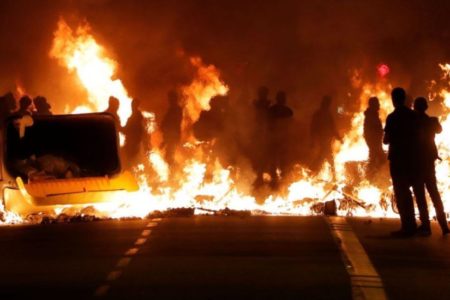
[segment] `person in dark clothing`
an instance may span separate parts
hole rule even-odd
[[[414,110],[417,114],[419,131],[419,151],[418,156],[420,163],[420,176],[418,184],[414,186],[414,191],[418,208],[419,208],[421,224],[418,229],[419,234],[427,236],[431,234],[431,230],[428,209],[425,194],[425,186],[435,207],[437,221],[441,227],[443,235],[450,233],[443,205],[437,185],[435,170],[435,160],[439,158],[437,148],[434,140],[436,134],[442,132],[442,128],[437,118],[428,116],[426,113],[428,106],[427,99],[423,97],[419,97],[414,102]]]
[[[368,107],[364,114],[365,115],[364,122],[364,138],[369,149],[369,160],[368,171],[369,177],[375,173],[383,163],[385,160],[385,154],[382,148],[383,132],[383,127],[379,115],[380,104],[377,97],[371,97],[369,100]]]
[[[269,149],[271,157],[270,160],[270,173],[273,187],[277,187],[279,180],[277,170],[280,170],[280,177],[283,178],[289,166],[287,154],[289,143],[289,132],[293,115],[293,110],[286,105],[287,100],[285,92],[281,91],[276,94],[276,103],[269,108]]]
[[[48,103],[46,98],[42,96],[37,96],[33,101],[36,110],[35,114],[38,115],[52,115],[51,108],[50,104]]]
[[[161,125],[161,129],[163,137],[163,147],[165,150],[165,158],[169,166],[173,166],[175,160],[174,158],[176,149],[180,143],[181,137],[181,127],[183,112],[179,102],[178,94],[175,90],[171,90],[168,94],[169,107],[162,121]]]
[[[31,115],[32,114],[31,111],[32,99],[28,96],[24,96],[20,98],[19,103],[19,107],[18,111],[17,111],[13,114],[20,117],[27,115]]]
[[[132,113],[123,129],[123,133],[125,136],[125,143],[123,147],[123,152],[125,156],[126,162],[127,167],[130,168],[139,162],[139,155],[147,153],[150,149],[149,144],[149,139],[145,128],[146,128],[145,120],[139,108],[140,103],[138,99],[133,99],[132,104]]]
[[[268,155],[267,151],[268,147],[267,133],[269,120],[269,110],[271,102],[268,97],[269,91],[267,87],[263,86],[258,89],[258,98],[253,102],[254,114],[253,142],[251,154],[251,160],[256,174],[256,178],[253,184],[256,188],[260,186],[264,183],[263,176],[264,172],[267,171],[268,167],[267,159]]]
[[[409,237],[415,234],[417,226],[414,214],[414,204],[410,188],[414,185],[418,171],[417,154],[418,145],[417,136],[417,119],[416,115],[412,110],[405,106],[406,94],[403,88],[397,87],[392,90],[391,95],[394,107],[394,111],[388,115],[384,131],[385,133],[383,140],[384,143],[389,145],[389,150],[388,157],[390,164],[390,171],[396,200],[401,222],[401,230],[392,232],[393,237]]]
[[[5,121],[13,112],[16,108],[16,101],[12,93],[8,93],[6,94],[0,98],[0,126],[3,127]]]
[[[108,108],[104,111],[112,115],[116,121],[116,123],[119,129],[121,127],[120,124],[120,118],[118,114],[118,111],[120,104],[119,100],[115,97],[114,96],[110,96],[109,99]]]
[[[337,130],[331,111],[330,111],[332,100],[331,96],[324,96],[319,108],[313,115],[310,128],[311,142],[312,146],[318,148],[318,152],[313,162],[313,168],[319,171],[323,164],[323,163],[328,162],[331,168],[334,179],[335,177],[335,170],[332,146],[335,139],[342,140]]]

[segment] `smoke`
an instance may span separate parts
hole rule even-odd
[[[230,101],[235,105],[244,105],[254,99],[258,85],[268,85],[272,100],[277,90],[286,90],[289,104],[294,108],[300,123],[308,119],[323,94],[331,94],[337,99],[336,104],[345,101],[351,87],[349,78],[353,68],[363,69],[363,76],[370,79],[376,76],[376,65],[382,62],[391,66],[391,80],[394,84],[405,85],[414,95],[425,94],[425,79],[437,77],[437,63],[448,61],[450,57],[448,46],[450,34],[447,18],[450,12],[450,3],[446,1],[379,1],[264,1],[136,1],[91,0],[75,1],[20,1],[6,0],[0,2],[0,93],[15,89],[16,82],[21,83],[27,92],[33,95],[46,95],[56,111],[62,111],[65,104],[87,96],[77,83],[75,77],[59,66],[48,54],[58,19],[62,16],[72,25],[87,21],[99,42],[104,45],[119,65],[118,77],[122,79],[131,96],[140,98],[146,110],[152,110],[160,117],[166,109],[166,93],[171,88],[188,84],[192,79],[194,71],[188,60],[190,56],[200,56],[208,64],[213,64],[220,69],[224,80],[230,86]]]

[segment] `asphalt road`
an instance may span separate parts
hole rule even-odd
[[[227,217],[197,216],[192,217],[165,218],[161,220],[105,221],[60,224],[0,227],[0,299],[85,299],[89,298],[106,299],[352,299],[352,285],[345,261],[342,256],[339,244],[333,237],[328,221],[322,217]],[[388,233],[398,227],[398,220],[369,220],[356,218],[347,220],[363,247],[384,284],[385,291],[389,299],[450,299],[450,237],[442,238],[435,223],[433,236],[426,238],[417,237],[405,240],[391,239]]]

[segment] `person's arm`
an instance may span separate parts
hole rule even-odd
[[[431,117],[432,125],[432,126],[434,133],[438,134],[442,132],[442,127],[437,117]]]
[[[389,115],[386,121],[386,124],[384,129],[383,144],[390,144],[390,138],[391,126],[391,121],[389,117]]]

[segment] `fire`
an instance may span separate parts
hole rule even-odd
[[[334,149],[336,177],[333,177],[330,166],[325,165],[317,175],[312,175],[310,171],[298,165],[294,173],[296,179],[286,185],[284,193],[273,193],[262,199],[256,199],[250,192],[250,187],[243,188],[239,181],[249,181],[245,175],[234,176],[232,167],[222,165],[217,161],[210,161],[209,154],[194,137],[192,130],[193,123],[198,120],[201,113],[210,109],[210,102],[213,97],[227,95],[229,88],[221,78],[219,70],[213,65],[207,65],[198,57],[194,57],[189,60],[195,69],[195,75],[191,83],[181,88],[183,101],[183,119],[182,123],[183,143],[182,165],[178,174],[173,174],[160,149],[155,148],[142,156],[142,161],[134,167],[134,175],[140,186],[139,191],[131,193],[118,193],[110,203],[102,203],[94,205],[96,215],[115,218],[130,217],[144,217],[149,213],[156,210],[163,211],[172,208],[194,208],[196,213],[206,213],[227,208],[237,210],[245,210],[275,214],[311,215],[321,213],[316,206],[335,199],[338,209],[338,214],[345,215],[396,216],[390,203],[393,187],[376,185],[364,178],[364,166],[368,159],[368,149],[363,137],[364,110],[370,97],[375,96],[380,100],[380,118],[384,121],[388,113],[393,110],[389,92],[393,87],[384,80],[377,83],[362,83],[362,79],[357,77],[361,87],[358,99],[359,107],[351,116],[350,128],[343,136],[342,142],[336,142]],[[105,49],[97,43],[91,33],[88,25],[79,26],[76,30],[72,30],[64,20],[59,20],[50,55],[71,72],[75,72],[81,84],[88,92],[89,103],[77,106],[71,113],[76,113],[106,110],[109,96],[113,95],[120,100],[119,112],[121,123],[125,124],[131,113],[131,98],[119,79],[113,79],[118,64],[106,55]],[[443,99],[442,104],[446,113],[441,117],[443,133],[436,137],[442,161],[437,166],[437,175],[446,211],[450,209],[450,64],[440,65],[448,86],[437,93]],[[150,112],[143,112],[147,132],[149,136],[156,131],[156,116]],[[357,165],[356,173],[362,174],[358,181],[348,175],[348,164]],[[381,65],[377,70],[385,75],[390,71],[387,65]],[[17,218],[12,214],[6,214],[6,222],[14,222]],[[172,184],[172,179],[176,179],[176,185]]]
[[[229,89],[225,83],[220,80],[220,73],[214,65],[204,65],[201,58],[197,57],[192,57],[190,60],[191,64],[196,68],[196,76],[193,81],[182,89],[185,102],[182,126],[184,133],[189,132],[190,128],[195,121],[197,121],[200,115],[201,111],[210,110],[210,102],[212,98],[219,95],[223,96],[227,94]]]
[[[75,32],[62,18],[58,23],[58,27],[54,34],[53,45],[50,52],[50,56],[57,59],[61,65],[65,67],[71,72],[76,72],[81,83],[88,92],[90,105],[89,106],[89,111],[102,111],[107,108],[109,96],[113,96],[120,100],[120,104],[119,113],[121,124],[125,125],[131,113],[131,99],[122,83],[119,79],[113,79],[117,68],[117,63],[112,59],[107,57],[104,48],[96,42],[95,38],[90,33],[90,27],[86,24],[82,26],[78,26]],[[81,108],[75,108],[73,112],[86,112],[86,105]]]

